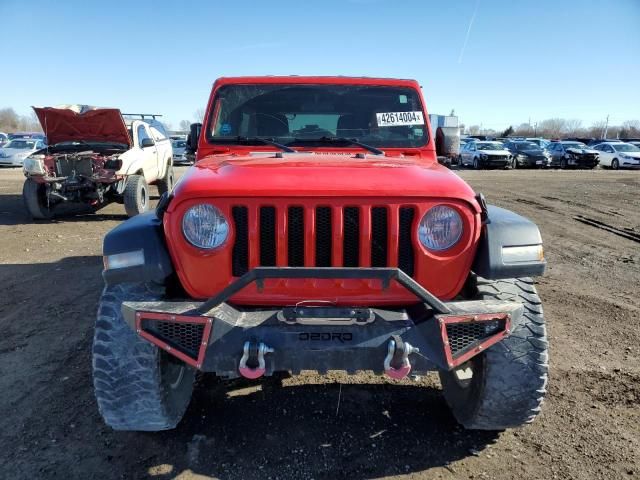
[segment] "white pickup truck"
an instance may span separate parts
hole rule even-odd
[[[33,107],[50,144],[25,159],[23,168],[26,178],[23,189],[23,195],[26,207],[33,219],[48,219],[54,215],[56,206],[66,202],[85,203],[96,209],[112,202],[123,203],[128,216],[134,216],[149,209],[149,185],[155,184],[161,194],[172,189],[174,180],[171,142],[162,124],[151,115],[135,115],[138,119],[125,119],[119,109],[91,107],[84,105],[65,105],[57,107]]]

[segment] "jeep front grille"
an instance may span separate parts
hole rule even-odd
[[[252,257],[256,266],[325,267],[382,267],[397,266],[410,275],[414,276],[414,250],[413,241],[415,208],[411,206],[394,207],[378,205],[355,206],[351,205],[339,206],[318,205],[314,207],[306,207],[295,205],[289,205],[246,207],[239,204],[231,208],[235,234],[235,239],[232,249],[232,272],[234,277],[238,277],[249,271]]]

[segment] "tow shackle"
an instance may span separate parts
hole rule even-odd
[[[243,346],[243,353],[239,365],[239,372],[244,378],[251,379],[257,379],[264,375],[265,371],[265,362],[264,355],[268,353],[273,353],[274,349],[269,347],[261,342],[257,346],[257,350],[250,341],[246,341]],[[255,353],[256,358],[252,359],[257,361],[258,366],[255,368],[248,367],[247,363],[252,355],[252,353]]]
[[[419,349],[404,341],[399,336],[395,335],[389,340],[387,354],[384,361],[384,371],[387,376],[393,379],[400,380],[408,376],[412,367],[408,357],[412,353],[418,353]],[[393,361],[396,366],[391,365]]]

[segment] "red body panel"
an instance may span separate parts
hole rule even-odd
[[[301,153],[276,157],[277,148],[269,146],[208,145],[204,134],[200,136],[197,162],[175,186],[174,197],[164,217],[164,224],[169,250],[181,283],[192,297],[201,299],[212,296],[231,283],[231,255],[236,233],[230,220],[231,233],[224,245],[212,251],[199,250],[188,243],[182,234],[181,221],[186,208],[204,202],[217,206],[229,220],[233,206],[247,206],[249,214],[248,234],[250,246],[259,243],[258,207],[273,206],[280,213],[290,206],[305,207],[305,266],[313,266],[314,207],[329,206],[333,208],[333,235],[332,266],[342,266],[342,207],[357,206],[361,208],[360,232],[367,232],[360,239],[360,266],[370,266],[370,218],[367,213],[372,206],[385,206],[389,213],[389,266],[398,266],[397,212],[400,207],[412,205],[415,213],[411,238],[415,254],[415,280],[441,299],[451,299],[457,295],[468,275],[480,235],[480,211],[473,190],[454,173],[437,163],[433,138],[430,131],[429,141],[424,147],[405,149],[383,148],[386,157],[371,155],[355,159],[355,153],[362,153],[362,148],[297,148]],[[256,305],[289,305],[301,300],[323,300],[342,305],[388,305],[412,303],[417,300],[402,288],[394,286],[382,292],[377,281],[345,280],[283,280],[268,282],[259,293],[255,284],[233,298],[236,303]],[[427,251],[418,240],[418,223],[427,210],[437,204],[447,204],[457,209],[464,221],[464,232],[460,241],[449,250],[438,253]],[[248,77],[219,79],[214,86],[207,109],[211,109],[217,87],[232,83],[249,84],[258,83],[356,84],[402,86],[414,88],[421,93],[416,81],[402,80],[332,77]],[[286,215],[277,217],[276,232],[278,239],[277,266],[287,266]],[[249,258],[249,269],[258,266],[257,248],[251,248]]]

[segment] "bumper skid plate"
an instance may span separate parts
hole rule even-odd
[[[349,372],[371,371],[397,379],[406,377],[410,372],[419,373],[435,370],[449,370],[457,367],[509,335],[512,322],[522,314],[522,306],[519,302],[501,301],[467,301],[443,303],[397,268],[269,268],[261,267],[250,271],[216,296],[206,301],[123,302],[122,309],[125,320],[140,336],[197,369],[230,378],[239,377],[254,378],[280,371],[288,371],[294,374],[307,370],[323,373],[334,370]],[[238,308],[227,302],[233,295],[255,281],[259,285],[266,278],[344,278],[381,279],[381,296],[391,281],[396,281],[417,296],[416,303],[403,308],[352,308],[306,302],[280,308]]]

